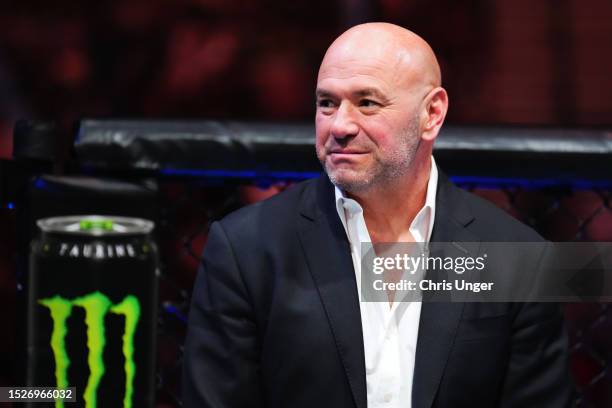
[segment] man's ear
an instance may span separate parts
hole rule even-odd
[[[422,130],[422,139],[432,141],[436,138],[443,123],[448,109],[448,96],[444,88],[440,87],[436,87],[430,91],[424,100],[425,112],[425,121]]]

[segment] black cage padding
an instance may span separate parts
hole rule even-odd
[[[117,120],[82,120],[74,147],[79,163],[88,167],[111,170],[180,170],[273,171],[318,172],[321,168],[316,158],[314,147],[315,131],[313,125],[206,121],[139,121]],[[553,128],[445,126],[434,145],[434,154],[440,166],[453,175],[486,175],[500,177],[556,178],[560,180],[580,178],[597,180],[610,179],[612,166],[612,131],[604,129],[559,129]]]

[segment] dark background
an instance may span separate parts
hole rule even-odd
[[[10,156],[12,123],[19,118],[59,120],[66,126],[79,117],[196,118],[310,121],[314,111],[313,93],[319,61],[333,38],[352,24],[365,21],[390,21],[406,26],[423,36],[436,50],[443,70],[444,84],[450,95],[449,123],[596,125],[612,123],[612,103],[608,100],[612,89],[612,2],[606,0],[350,0],[154,0],[92,1],[64,0],[8,0],[0,4],[0,157]]]

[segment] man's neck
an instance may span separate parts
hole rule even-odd
[[[384,185],[374,187],[365,192],[357,194],[347,194],[359,202],[363,209],[364,217],[372,242],[413,242],[414,240],[409,230],[411,223],[425,203],[428,183],[431,170],[431,155],[422,160],[415,160],[415,166],[408,171],[406,175]]]

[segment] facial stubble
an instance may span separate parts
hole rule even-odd
[[[385,157],[377,158],[374,163],[360,174],[352,177],[344,177],[340,174],[342,170],[332,168],[325,159],[321,160],[323,166],[331,182],[346,192],[356,194],[362,193],[375,187],[383,187],[392,185],[399,179],[406,177],[411,167],[419,147],[421,139],[419,132],[419,117],[415,114],[404,130],[398,135],[400,142],[397,149],[387,153]]]

